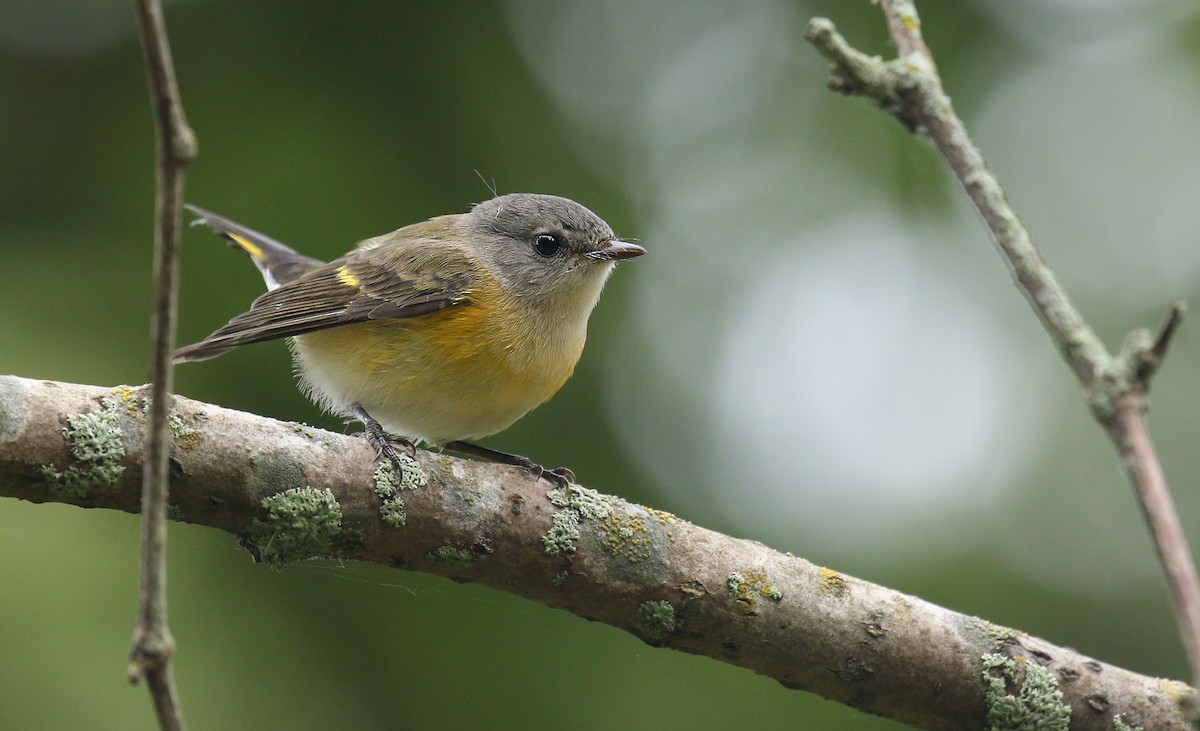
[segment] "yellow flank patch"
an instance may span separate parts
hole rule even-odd
[[[357,288],[361,281],[343,265],[337,269],[336,273],[338,278],[341,282],[349,287]]]
[[[262,249],[244,237],[234,233],[228,235],[248,254],[254,259],[262,262],[265,258]]]

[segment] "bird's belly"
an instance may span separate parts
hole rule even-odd
[[[454,307],[417,318],[358,323],[307,334],[294,339],[294,352],[304,388],[311,398],[333,413],[348,414],[351,406],[358,403],[389,432],[435,444],[486,436],[502,430],[552,396],[570,376],[581,352],[584,339],[556,347],[540,341],[531,345],[513,340],[487,326],[486,315],[474,307]]]

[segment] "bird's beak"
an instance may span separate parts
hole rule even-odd
[[[604,261],[614,261],[630,259],[646,254],[646,249],[636,244],[615,240],[605,242],[600,248],[583,255],[588,259]]]

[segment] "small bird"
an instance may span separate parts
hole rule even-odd
[[[187,205],[188,210],[252,259],[269,289],[246,310],[200,342],[176,350],[175,363],[209,359],[246,344],[288,337],[303,391],[326,411],[360,420],[378,456],[400,463],[395,445],[413,451],[416,441],[475,457],[518,466],[564,487],[575,479],[567,467],[548,470],[522,456],[505,453],[468,442],[501,431],[552,396],[571,375],[584,346],[587,321],[616,262],[646,254],[644,247],[617,239],[609,225],[581,204],[557,196],[509,193],[474,206],[468,213],[436,217],[362,242],[347,254],[328,263],[302,255],[277,241],[201,208]]]

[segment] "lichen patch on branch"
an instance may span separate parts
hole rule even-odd
[[[743,572],[735,572],[729,575],[726,582],[728,593],[735,603],[735,607],[739,614],[749,617],[758,616],[761,612],[759,605],[760,599],[768,599],[774,602],[780,602],[783,598],[782,592],[777,585],[769,580],[766,573],[760,570]]]
[[[110,396],[102,399],[102,410],[68,415],[61,432],[75,463],[61,470],[52,464],[41,465],[41,475],[47,481],[52,492],[73,498],[85,498],[94,490],[112,487],[123,475],[125,468],[121,463],[126,453],[120,422],[123,402],[118,397]]]
[[[546,554],[554,555],[575,553],[576,543],[581,537],[579,526],[581,519],[602,520],[608,518],[614,508],[608,498],[594,490],[572,485],[567,488],[557,488],[547,492],[547,498],[560,509],[554,513],[550,530],[542,537]]]
[[[381,501],[379,510],[381,519],[384,523],[394,528],[405,526],[407,518],[405,504],[401,494],[403,490],[415,490],[428,484],[428,477],[417,461],[407,454],[401,453],[399,457],[403,470],[398,469],[389,459],[382,459],[373,475],[374,491]]]
[[[249,532],[249,538],[258,551],[258,558],[275,568],[280,569],[293,562],[328,555],[332,543],[342,531],[342,508],[329,489],[319,490],[311,487],[291,488],[263,499],[260,505],[269,512],[266,520],[254,519]]]
[[[984,654],[982,658],[981,678],[985,688],[985,700],[988,710],[989,731],[1023,731],[1028,728],[1049,731],[1068,731],[1071,717],[1071,708],[1063,703],[1063,695],[1053,674],[1039,665],[996,654]]]

